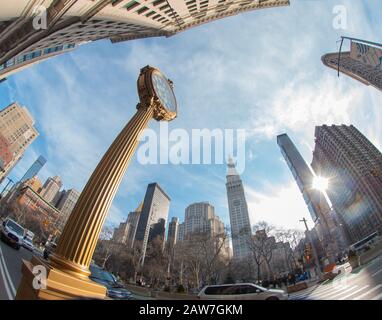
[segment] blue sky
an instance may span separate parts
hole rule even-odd
[[[381,93],[345,76],[337,77],[336,71],[323,66],[320,58],[324,53],[337,51],[339,36],[344,35],[381,42],[382,23],[379,17],[382,7],[380,0],[357,1],[291,0],[291,6],[255,11],[224,19],[192,29],[170,38],[157,38],[131,41],[112,45],[108,40],[87,44],[72,52],[52,59],[16,74],[0,85],[0,107],[15,101],[27,106],[33,115],[40,135],[11,174],[11,178],[20,178],[40,153],[49,160],[39,175],[42,181],[52,175],[61,175],[65,188],[82,189],[101,157],[118,133],[134,113],[137,101],[136,81],[140,68],[148,64],[159,67],[174,83],[179,106],[179,117],[169,124],[170,129],[181,128],[188,130],[208,128],[246,129],[246,164],[243,178],[252,223],[265,220],[277,226],[303,228],[298,220],[304,216],[310,221],[308,210],[276,143],[276,135],[287,132],[310,164],[314,142],[314,126],[325,124],[353,124],[381,149],[382,144],[381,107]],[[169,217],[177,216],[183,221],[185,208],[193,202],[208,201],[215,206],[216,212],[227,225],[229,220],[225,186],[226,165],[140,165],[134,156],[108,215],[107,223],[113,225],[122,221],[143,199],[147,184],[156,180],[172,198]],[[347,12],[347,26],[345,30],[333,28],[333,8],[337,5],[345,5]],[[151,121],[150,128],[159,130],[158,123]]]

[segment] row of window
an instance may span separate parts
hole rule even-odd
[[[46,48],[42,50],[38,50],[21,55],[16,57],[9,60],[5,63],[1,65],[0,66],[0,70],[2,70],[24,62],[32,60],[42,56],[45,55],[52,53],[57,52],[75,47],[75,44],[67,44],[63,45],[59,45],[54,47]]]

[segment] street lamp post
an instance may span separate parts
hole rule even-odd
[[[137,87],[140,100],[138,104],[136,113],[116,138],[103,157],[94,171],[83,190],[64,228],[55,252],[52,256],[49,264],[34,256],[30,262],[23,261],[23,277],[17,293],[16,299],[64,299],[82,296],[101,298],[105,298],[106,288],[89,280],[89,266],[103,225],[109,209],[130,161],[138,144],[140,134],[147,126],[150,119],[170,121],[177,116],[177,106],[172,83],[156,68],[147,66],[142,68],[137,83]],[[34,283],[34,267],[43,265],[47,269],[46,288],[35,288]]]
[[[319,278],[323,277],[322,276],[321,268],[318,257],[316,248],[311,236],[309,230],[307,223],[307,221],[304,217],[301,221],[300,219],[299,221],[304,223],[306,230],[306,232],[309,238],[311,245],[314,257],[315,264],[318,274]]]

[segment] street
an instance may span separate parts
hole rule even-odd
[[[382,256],[380,256],[364,266],[359,267],[353,271],[349,270],[345,275],[336,277],[333,281],[327,281],[319,285],[313,286],[305,290],[294,293],[290,295],[290,300],[382,300]]]
[[[333,281],[327,281],[319,285],[315,285],[305,290],[294,293],[290,295],[290,300],[382,300],[382,255],[366,265],[359,268],[353,271],[349,270],[344,275],[336,277]],[[15,296],[21,277],[21,271],[22,259],[30,260],[32,256],[31,252],[23,248],[18,251],[0,241],[0,300],[13,300]],[[146,297],[133,295],[137,299],[149,299]]]
[[[29,260],[31,259],[33,254],[25,248],[21,247],[19,251],[16,250],[1,241],[0,242],[0,300],[12,300],[15,298],[17,289],[21,280],[22,275],[21,272],[22,263],[22,259]],[[151,299],[146,297],[133,294],[134,299],[142,300],[146,300]]]
[[[33,254],[25,248],[21,247],[19,251],[16,250],[1,241],[0,242],[0,300],[13,300],[16,294],[17,289],[19,284],[21,280],[21,273],[22,259],[30,260]]]

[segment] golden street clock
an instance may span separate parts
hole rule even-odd
[[[149,66],[147,66],[141,69],[140,74],[138,78],[137,85],[140,102],[139,107],[154,107],[154,119],[159,120],[172,121],[177,115],[177,103],[173,89],[173,85],[172,81],[168,79],[156,68]]]

